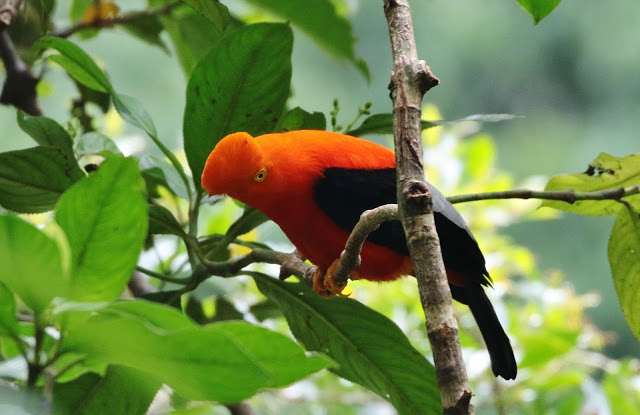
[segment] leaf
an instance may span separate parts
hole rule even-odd
[[[103,377],[93,373],[88,373],[68,383],[56,384],[53,396],[54,415],[81,414],[142,415],[146,413],[161,385],[158,381],[137,370],[121,366],[114,365],[109,367]]]
[[[213,46],[217,45],[224,33],[219,30],[211,21],[199,14],[189,7],[175,9],[170,17],[163,17],[160,19],[170,37],[175,47],[178,58],[184,73],[188,76],[199,61],[210,51]]]
[[[90,88],[103,92],[113,92],[113,88],[105,74],[83,50],[73,43],[63,38],[45,37],[40,39],[34,44],[34,48],[40,49],[51,48],[55,49],[62,55],[54,55],[49,57],[49,59],[59,64],[74,78],[79,82]]]
[[[174,167],[164,158],[152,155],[146,154],[140,158],[140,166],[143,172],[143,175],[148,177],[149,179],[152,175],[155,181],[165,186],[176,195],[186,200],[190,200],[188,194],[185,184],[182,180]]]
[[[108,137],[98,132],[88,132],[77,138],[75,142],[75,151],[78,157],[86,155],[100,155],[104,157],[117,154],[122,154],[116,144]]]
[[[137,19],[119,25],[129,33],[143,41],[153,46],[157,46],[167,53],[169,53],[169,49],[161,38],[160,36],[164,28],[158,16],[150,16]]]
[[[619,361],[611,369],[606,371],[602,384],[603,389],[606,394],[610,406],[611,414],[640,415],[640,391],[634,385],[637,374],[637,369],[632,361]]]
[[[553,176],[545,186],[545,191],[570,190],[588,192],[640,185],[640,153],[620,158],[612,156],[606,153],[601,153],[591,164],[589,169],[584,173]],[[542,206],[549,207],[573,213],[587,215],[614,215],[620,211],[621,205],[618,201],[612,200],[592,201],[594,200],[577,201],[573,204],[559,201],[544,200]],[[625,199],[640,211],[640,194]]]
[[[69,10],[70,14],[69,16],[72,23],[79,23],[87,9],[90,8],[94,0],[72,0],[71,5]]]
[[[224,37],[221,41],[194,69],[188,83],[186,104],[183,127],[185,152],[197,187],[200,188],[200,178],[207,157],[218,141],[228,134],[239,131],[246,131],[254,136],[273,131],[282,112],[288,96],[291,77],[291,57],[293,37],[290,27],[285,24],[261,23],[243,27]]]
[[[183,316],[180,312],[169,307],[140,300],[115,303],[115,304],[97,312],[83,324],[70,330],[63,347],[65,352],[86,354],[88,362],[107,362],[137,369],[168,385],[184,397],[194,400],[211,400],[230,403],[240,401],[255,394],[259,389],[283,387],[327,366],[330,362],[323,356],[306,357],[301,347],[285,336],[244,322],[229,322],[198,326]],[[121,307],[127,302],[126,310]]]
[[[19,336],[19,331],[18,322],[16,316],[16,304],[13,292],[7,287],[4,283],[0,282],[0,335],[8,335],[15,338]]]
[[[84,175],[74,159],[67,158],[61,150],[49,147],[35,147],[27,149],[0,153],[0,205],[8,209],[21,213],[38,213],[52,210],[61,194]]]
[[[125,121],[145,131],[150,136],[157,137],[157,132],[153,121],[146,110],[137,99],[129,96],[113,92],[112,95],[115,108]]]
[[[157,204],[151,204],[148,206],[149,218],[149,232],[155,234],[172,234],[187,237],[187,236],[183,228],[178,222],[170,211],[164,207]]]
[[[303,283],[285,283],[260,273],[250,272],[260,291],[281,308],[293,334],[309,351],[322,351],[340,365],[332,371],[350,381],[363,385],[393,404],[400,414],[441,413],[442,409],[433,366],[417,351],[413,348],[401,330],[389,319],[354,300],[339,298],[324,300]]]
[[[0,216],[0,277],[0,281],[21,299],[23,303],[37,314],[42,312],[55,296],[65,296],[68,283],[68,270],[62,265],[67,261],[63,258],[57,242],[25,221],[13,216]]]
[[[282,17],[297,26],[328,52],[339,58],[346,59],[355,65],[365,78],[369,81],[370,77],[366,63],[362,60],[355,57],[354,48],[355,39],[352,33],[351,26],[348,20],[338,14],[332,2],[328,0],[306,0],[302,8],[298,0],[249,0],[249,2]]]
[[[182,0],[214,24],[217,29],[221,32],[224,31],[231,20],[231,16],[227,7],[217,1],[203,0]]]
[[[277,129],[277,131],[288,132],[288,131],[308,129],[313,130],[326,130],[326,120],[324,114],[320,112],[316,112],[310,113],[299,107],[295,107],[283,116]]]
[[[534,19],[534,23],[537,24],[560,4],[561,0],[516,0],[524,10],[528,12]]]
[[[56,220],[68,237],[72,254],[72,299],[84,301],[107,301],[118,297],[126,285],[134,269],[147,232],[147,206],[143,194],[143,185],[135,159],[114,156],[105,161],[96,172],[75,185],[61,197],[57,207]]]
[[[613,227],[608,246],[608,256],[612,274],[614,286],[622,309],[631,330],[639,340],[640,338],[640,220],[638,212],[628,209],[621,209]]]
[[[64,128],[52,119],[44,117],[32,116],[20,110],[17,112],[17,118],[18,124],[22,130],[32,137],[36,142],[42,146],[54,147],[60,150],[70,161],[75,158],[72,147],[73,143],[70,135]]]
[[[245,208],[241,217],[236,220],[230,227],[225,236],[231,242],[236,238],[249,232],[269,220],[261,211],[245,204]]]
[[[388,113],[382,113],[380,114],[374,114],[368,117],[356,128],[345,133],[345,134],[359,137],[370,134],[393,134],[393,115]],[[475,114],[463,118],[451,121],[430,121],[422,120],[421,123],[422,130],[441,125],[453,125],[464,121],[487,122],[497,122],[519,118],[511,114]]]

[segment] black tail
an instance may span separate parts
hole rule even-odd
[[[464,287],[451,286],[453,298],[457,301],[468,305],[477,323],[489,352],[493,372],[495,376],[500,376],[507,380],[515,379],[517,374],[517,367],[513,351],[510,342],[499,321],[493,307],[485,293],[483,287],[478,284],[468,284]]]

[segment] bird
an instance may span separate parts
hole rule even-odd
[[[336,132],[317,130],[298,130],[280,133],[270,133],[254,137],[245,131],[229,134],[217,143],[206,160],[201,179],[202,188],[210,195],[227,195],[259,210],[279,226],[301,255],[318,267],[312,282],[314,290],[324,296],[343,295],[341,287],[332,281],[332,272],[351,232],[363,212],[386,204],[397,203],[395,157],[393,150],[367,140]],[[468,306],[477,323],[488,350],[494,375],[508,380],[517,378],[517,366],[511,344],[483,287],[492,285],[484,257],[477,242],[463,218],[450,202],[433,186],[429,183],[433,204],[435,225],[440,241],[442,255],[453,299]],[[391,281],[414,273],[402,224],[396,220],[384,223],[368,237],[362,248],[360,265],[350,278],[374,281]]]

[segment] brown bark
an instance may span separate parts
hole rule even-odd
[[[470,414],[473,410],[470,404],[471,392],[467,384],[466,370],[463,362],[456,321],[453,315],[452,299],[441,254],[439,241],[435,227],[431,197],[424,176],[421,139],[421,103],[423,95],[439,82],[432,74],[424,61],[418,60],[411,16],[411,10],[407,0],[384,0],[384,9],[388,24],[393,57],[393,69],[389,87],[393,104],[393,115],[398,185],[398,212],[407,237],[407,242],[414,266],[414,274],[418,281],[421,302],[425,313],[427,330],[433,353],[438,383],[445,414]]]

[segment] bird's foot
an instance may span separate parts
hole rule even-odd
[[[335,260],[332,264],[325,272],[319,268],[315,271],[313,278],[313,290],[323,297],[326,298],[330,298],[336,295],[343,297],[347,297],[351,294],[344,294],[343,292],[347,285],[346,283],[340,284],[334,281],[333,274],[335,268],[338,264],[340,260]]]

